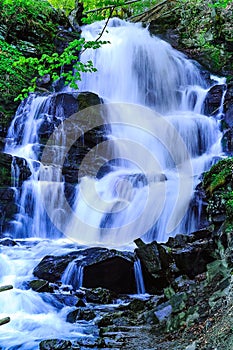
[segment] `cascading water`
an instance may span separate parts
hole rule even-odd
[[[51,301],[30,290],[23,290],[22,282],[32,278],[32,269],[45,254],[62,254],[63,244],[59,241],[48,244],[46,240],[61,237],[63,231],[77,241],[91,244],[120,245],[131,242],[141,235],[148,241],[157,240],[166,241],[169,235],[173,235],[178,232],[189,233],[197,228],[198,221],[197,207],[193,211],[194,190],[201,174],[211,166],[214,157],[219,156],[221,152],[221,134],[216,120],[203,115],[203,102],[209,87],[202,78],[196,65],[165,42],[151,36],[146,28],[119,20],[113,19],[102,39],[111,41],[98,50],[83,53],[82,60],[92,59],[99,72],[84,75],[80,84],[80,91],[93,91],[101,96],[105,103],[106,121],[111,127],[111,134],[108,138],[109,146],[113,145],[113,156],[109,163],[110,171],[100,178],[84,176],[74,190],[72,205],[74,216],[67,215],[64,211],[64,179],[61,175],[61,163],[64,156],[66,137],[63,127],[64,111],[60,103],[53,113],[51,108],[52,98],[60,94],[41,97],[33,95],[21,104],[9,130],[9,142],[5,151],[26,159],[32,174],[16,197],[19,211],[5,235],[11,235],[15,238],[31,238],[30,249],[23,245],[15,248],[5,248],[1,253],[4,262],[0,277],[0,284],[14,283],[14,290],[1,295],[1,316],[12,316],[12,321],[7,325],[0,328],[1,346],[5,349],[37,349],[39,340],[48,338],[48,327],[52,337],[72,338],[80,335],[80,327],[65,323],[67,308],[57,311],[57,307],[47,304]],[[53,156],[53,163],[40,164],[42,149],[39,134],[43,128],[51,124],[51,120],[56,122],[57,133],[53,133],[55,146],[57,141],[60,147],[51,148]],[[97,36],[103,23],[97,23],[84,28],[83,35],[92,40]],[[12,185],[17,187],[17,176],[19,169],[12,164],[16,181]],[[44,207],[44,199],[52,209],[49,216]],[[77,287],[81,286],[82,268],[76,277],[78,283]],[[36,246],[31,237],[43,238]],[[66,275],[62,281],[72,283]],[[73,264],[66,273],[72,273]],[[144,292],[141,284],[137,291]],[[75,217],[79,216],[78,225]],[[45,194],[42,201],[41,192]]]
[[[137,258],[134,263],[134,270],[136,283],[137,289],[137,294],[145,294],[146,291],[144,283],[143,275],[142,270],[140,259]]]
[[[74,261],[70,262],[65,271],[62,277],[61,282],[66,285],[70,285],[75,289],[82,287],[83,279],[83,271],[84,267],[81,265],[77,265],[77,261],[76,260],[72,260]]]

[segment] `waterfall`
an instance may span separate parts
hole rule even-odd
[[[62,276],[61,282],[66,285],[72,285],[75,290],[80,289],[78,288],[82,287],[83,281],[83,277],[84,267],[81,265],[77,265],[77,261],[76,260],[72,260],[68,265]]]
[[[12,177],[18,211],[4,235],[17,238],[18,246],[1,248],[0,255],[0,284],[12,284],[14,289],[0,295],[0,318],[10,316],[12,321],[0,328],[0,348],[7,349],[37,350],[41,340],[54,338],[76,340],[91,333],[92,341],[95,333],[89,324],[85,330],[79,322],[72,324],[65,320],[70,309],[56,300],[56,293],[38,293],[24,286],[34,278],[33,269],[47,254],[56,256],[77,250],[77,242],[90,245],[119,246],[130,247],[134,239],[141,237],[145,241],[167,241],[168,237],[180,233],[188,234],[198,228],[200,213],[195,190],[201,176],[221,154],[221,133],[219,129],[219,119],[203,115],[203,103],[208,90],[218,81],[212,80],[212,85],[204,81],[196,64],[174,49],[168,43],[150,35],[147,29],[138,24],[133,24],[117,19],[112,19],[102,39],[111,42],[96,50],[86,50],[82,56],[82,60],[92,60],[99,72],[83,75],[79,92],[93,91],[103,98],[105,103],[74,115],[77,110],[77,93],[66,87],[65,91],[69,99],[64,103],[64,92],[39,95],[33,93],[21,103],[9,129],[5,152],[25,159],[32,174],[19,188],[20,170],[14,158],[12,165]],[[78,138],[82,143],[88,132],[104,124],[108,130],[106,140],[89,149],[80,166],[78,183],[68,184],[62,172],[65,157],[71,146]],[[82,285],[84,267],[76,259],[69,263],[62,277],[62,284],[71,284],[75,290]],[[144,294],[145,290],[140,260],[136,260],[134,266],[137,293]],[[83,28],[83,34],[87,39],[95,40],[105,23],[99,22]],[[75,242],[67,247],[67,237]],[[223,113],[220,105],[219,114]]]
[[[143,277],[142,269],[140,259],[137,258],[134,263],[134,271],[136,283],[137,290],[137,294],[145,294],[146,292]]]
[[[65,194],[65,182],[62,170],[65,155],[69,145],[67,114],[58,93],[40,97],[32,94],[19,108],[9,130],[8,136],[9,142],[4,151],[27,159],[32,175],[23,185],[21,192],[17,195],[19,211],[11,224],[11,234],[16,237],[60,238],[63,234],[80,243],[109,245],[113,246],[127,244],[140,236],[147,241],[155,240],[162,242],[178,233],[190,233],[198,228],[198,209],[195,205],[195,188],[199,182],[201,174],[211,166],[215,157],[221,155],[221,135],[217,119],[203,115],[203,102],[210,87],[203,79],[196,64],[174,49],[167,43],[150,35],[146,28],[117,19],[112,19],[102,39],[110,42],[95,50],[86,50],[81,57],[83,61],[91,60],[98,69],[97,73],[84,73],[80,85],[80,91],[93,91],[104,99],[104,105],[94,107],[97,112],[105,118],[105,123],[110,126],[111,132],[106,141],[89,151],[81,166],[81,177],[72,194],[72,203],[68,203]],[[99,22],[82,28],[86,39],[95,40],[104,22]],[[94,120],[81,130],[78,117],[71,120],[72,127],[80,135],[100,125]],[[96,153],[103,161],[96,172],[96,176],[89,176],[84,170],[96,163]],[[52,137],[46,147],[43,133],[46,128],[51,128]],[[101,176],[97,176],[103,165],[108,165],[109,170]],[[79,116],[83,123],[86,119],[85,112]],[[15,174],[19,171],[14,167]]]

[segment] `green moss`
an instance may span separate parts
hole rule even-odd
[[[226,232],[233,232],[233,158],[228,158],[220,161],[211,168],[210,171],[205,174],[203,184],[204,189],[207,195],[208,204],[207,211],[209,214],[210,220],[214,213],[221,214],[221,213],[225,215],[224,230]]]
[[[225,186],[229,183],[231,183],[233,176],[233,158],[228,158],[220,161],[216,164],[205,174],[203,183],[204,185],[205,190],[211,195],[217,189],[221,187],[225,188]]]

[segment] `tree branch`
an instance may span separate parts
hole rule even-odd
[[[114,10],[117,7],[121,7],[129,5],[136,2],[138,2],[141,0],[131,0],[129,1],[128,1],[124,4],[118,4],[118,5],[116,4],[110,5],[100,8],[98,8],[84,12],[84,14],[87,14],[101,11],[107,9],[112,9],[114,6]]]
[[[99,41],[101,38],[110,20],[112,16],[112,14],[116,6],[117,5],[115,5],[111,7],[110,13],[108,17],[102,30],[99,35],[95,40],[95,42]],[[82,54],[88,49],[86,48],[82,50],[81,53]]]
[[[166,3],[169,1],[167,0],[165,0],[161,2],[156,4],[156,5],[148,10],[143,12],[140,14],[130,17],[129,20],[134,19],[135,19],[136,17],[137,21],[141,21],[142,19],[148,15],[153,15],[157,10]]]

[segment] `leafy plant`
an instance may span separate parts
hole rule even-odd
[[[35,46],[37,54],[49,53],[54,49],[53,40],[56,34],[59,20],[63,17],[53,8],[47,0],[2,0],[0,4],[0,17],[1,25],[5,27],[5,30],[3,34],[3,39],[18,46],[20,49],[20,41],[29,41],[28,37]]]
[[[21,94],[18,95],[15,100],[23,99],[23,98],[27,97],[28,93],[35,91],[37,78],[49,74],[53,82],[60,78],[64,79],[66,85],[70,84],[71,87],[77,89],[78,87],[77,81],[81,81],[81,72],[95,72],[96,70],[91,61],[88,61],[84,63],[79,60],[80,52],[89,49],[97,49],[102,45],[108,43],[105,41],[86,41],[82,38],[72,41],[64,50],[60,55],[57,53],[53,53],[52,55],[44,54],[39,58],[31,58],[33,57],[26,58],[22,55],[19,60],[13,63],[14,67],[20,66],[27,69],[27,68],[31,69],[32,67],[36,75],[31,81],[31,83],[29,87],[23,89]],[[65,71],[63,70],[64,66],[68,66],[73,67]]]
[[[0,105],[6,105],[11,104],[11,96],[17,96],[25,85],[29,85],[30,77],[33,73],[33,69],[31,66],[28,70],[26,67],[21,67],[14,63],[18,61],[23,57],[21,53],[13,46],[9,44],[2,40],[0,40],[0,89],[1,93],[0,98]]]
[[[214,1],[214,3],[209,5],[211,6],[209,7],[220,8],[226,8],[227,6],[231,1],[232,0],[220,0],[218,1]]]

